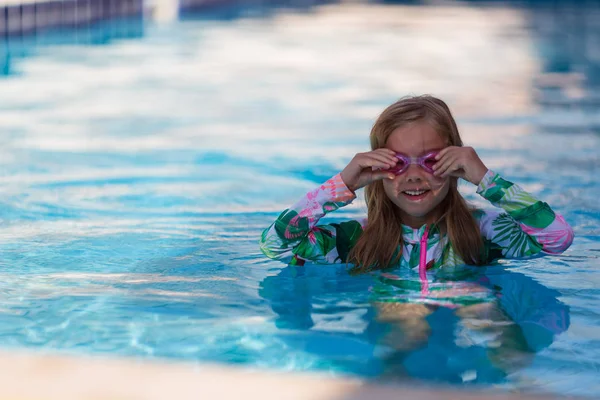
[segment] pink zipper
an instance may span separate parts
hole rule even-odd
[[[422,289],[422,294],[424,295],[428,294],[428,282],[426,273],[427,255],[427,244],[429,229],[427,225],[425,230],[420,240],[420,253],[419,272],[419,276],[421,281]]]

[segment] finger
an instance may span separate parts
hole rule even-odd
[[[386,170],[390,168],[391,168],[391,163],[373,158],[367,158],[363,160],[361,160],[359,165],[361,169],[371,168],[374,170]]]
[[[379,148],[372,151],[377,152],[381,152],[387,154],[394,155],[397,153],[393,150],[388,148],[382,147],[383,148]]]
[[[447,154],[453,152],[456,148],[456,146],[450,146],[443,149],[436,155],[435,159],[438,160],[439,160]]]
[[[451,154],[447,154],[444,156],[438,161],[434,164],[433,169],[436,173],[441,171],[448,167],[453,161],[455,157]]]
[[[439,154],[434,158],[438,161],[434,165],[433,167],[434,171],[438,169],[448,161],[457,157],[457,153],[453,150],[449,150]],[[450,148],[447,148],[443,150],[446,150]]]
[[[457,163],[454,163],[443,173],[439,176],[442,178],[446,178],[448,176],[460,176],[460,173],[457,174],[458,171],[462,170],[462,166]]]
[[[364,155],[363,159],[358,163],[363,167],[371,167],[375,166],[381,168],[390,168],[396,165],[398,159],[391,159],[381,154],[375,153],[369,153]]]
[[[375,150],[371,153],[375,154],[380,155],[392,162],[397,164],[398,158],[396,157],[396,153],[392,150],[385,148],[382,148]]]
[[[386,158],[382,156],[374,156],[374,155],[369,158],[371,163],[376,164],[380,168],[387,169],[391,168],[396,165],[397,161],[393,161]]]
[[[456,161],[456,157],[448,157],[448,158],[444,160],[440,166],[434,170],[434,175],[437,176],[441,176],[450,168],[454,165]]]
[[[374,171],[371,176],[372,181],[375,181],[385,179],[389,179],[391,180],[395,178],[395,176],[393,173],[382,171]]]

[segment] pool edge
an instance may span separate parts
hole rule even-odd
[[[223,399],[258,398],[264,400],[285,398],[287,400],[304,399],[359,400],[392,400],[417,398],[421,400],[438,399],[493,399],[518,400],[564,398],[552,395],[535,395],[448,389],[410,387],[398,385],[369,383],[358,379],[333,377],[322,374],[260,371],[223,365],[207,364],[178,363],[154,360],[128,359],[50,354],[41,354],[30,351],[5,351],[0,351],[0,399],[46,400],[51,399],[156,399],[173,398],[182,399],[216,398]]]

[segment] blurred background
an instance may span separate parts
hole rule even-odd
[[[198,362],[213,361],[279,371],[314,371],[379,380],[593,396],[600,390],[600,289],[600,204],[600,5],[595,1],[524,1],[100,0],[28,1],[0,0],[0,344],[1,348]],[[505,262],[486,277],[504,294],[502,307],[512,324],[510,330],[478,330],[443,311],[402,325],[375,319],[371,289],[376,282],[369,276],[349,277],[342,267],[291,268],[263,257],[258,250],[258,236],[281,212],[307,192],[341,170],[356,152],[368,150],[368,131],[381,110],[402,96],[427,93],[443,98],[455,114],[465,143],[475,148],[487,165],[548,203],[575,228],[575,244],[560,257]],[[366,211],[361,200],[331,216],[335,220],[361,217]],[[466,184],[461,189],[470,202],[487,207]]]

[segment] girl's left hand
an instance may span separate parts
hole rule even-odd
[[[476,185],[479,184],[488,170],[472,147],[463,147],[451,146],[441,150],[435,158],[437,162],[433,167],[435,176],[443,178],[450,176],[462,178]]]

